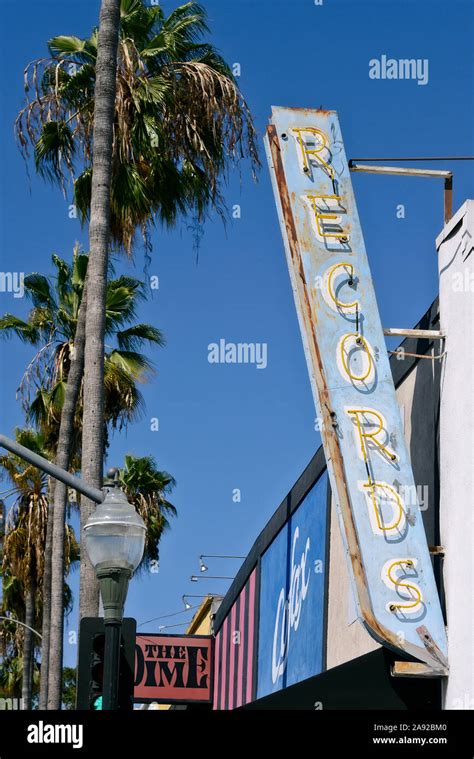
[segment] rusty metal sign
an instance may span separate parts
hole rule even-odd
[[[309,373],[333,492],[339,514],[361,620],[373,638],[401,653],[414,656],[441,674],[447,671],[447,645],[445,628],[391,372],[337,114],[330,111],[273,107],[266,138],[267,153]]]

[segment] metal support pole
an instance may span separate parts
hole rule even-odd
[[[394,166],[380,166],[360,164],[354,162],[362,159],[351,159],[349,162],[349,168],[351,172],[362,172],[372,174],[429,178],[444,178],[444,219],[445,223],[451,219],[452,215],[453,174],[450,170],[417,169]],[[390,159],[393,160],[420,160],[418,159],[401,159]],[[383,160],[381,159],[366,159],[369,160]],[[426,159],[430,161],[435,159]],[[464,160],[471,160],[467,158]]]
[[[444,156],[418,157],[378,157],[354,158],[349,161],[349,168],[352,170],[357,161],[364,161],[375,162],[384,161],[407,162],[414,162],[421,161],[425,162],[440,161],[444,161],[448,162],[455,161],[474,161],[474,156]],[[453,182],[452,177],[445,177],[444,194],[444,202],[445,224],[452,218],[452,196]]]
[[[406,329],[404,328],[384,328],[383,331],[385,336],[398,336],[411,337],[421,339],[427,339],[431,340],[440,339],[444,339],[446,336],[445,332],[441,330]]]
[[[359,164],[351,162],[349,167],[351,172],[361,172],[373,174],[382,174],[396,176],[406,176],[426,178],[452,178],[452,172],[447,170],[417,169],[403,167],[383,166],[378,166]]]
[[[365,158],[357,157],[352,158],[349,162],[350,166],[353,162],[362,161],[368,161],[372,162],[387,161],[404,162],[421,161],[425,162],[440,161],[467,161],[474,160],[474,156],[431,156],[427,157],[365,157]]]
[[[119,676],[120,658],[121,630],[122,626],[121,622],[114,621],[110,622],[105,622],[105,641],[104,664],[103,687],[103,710],[118,710],[118,696]]]
[[[104,500],[105,496],[103,491],[88,485],[82,480],[18,443],[4,435],[0,434],[0,446],[25,460],[29,463],[79,492],[96,503],[100,503]]]
[[[102,566],[99,565],[96,569],[97,576],[104,608],[105,640],[103,685],[103,710],[117,710],[119,706],[118,699],[118,692],[120,661],[121,632],[124,606],[127,594],[128,586],[132,571],[126,567],[111,567],[106,565]]]
[[[36,630],[28,625],[20,621],[15,618],[4,616],[0,616],[0,620],[5,621],[12,622],[25,628],[28,629],[36,635],[41,639],[42,639],[42,635]]]

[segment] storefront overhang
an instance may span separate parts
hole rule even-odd
[[[402,678],[395,678],[389,673],[394,660],[394,655],[386,649],[381,648],[374,651],[248,704],[242,708],[248,710],[319,710],[437,710],[441,708],[440,689],[440,679]]]

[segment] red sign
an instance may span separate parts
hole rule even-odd
[[[135,652],[135,681],[134,698],[136,702],[180,703],[199,702],[212,702],[212,685],[211,676],[212,670],[213,636],[145,634],[137,634]]]

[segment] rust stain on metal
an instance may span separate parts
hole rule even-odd
[[[452,207],[453,185],[453,176],[445,178],[444,189],[444,213],[445,225],[452,217]]]
[[[433,639],[429,631],[424,624],[415,629],[429,654],[447,671],[449,668],[448,661]]]
[[[412,677],[417,678],[438,678],[441,676],[447,675],[447,671],[436,670],[424,663],[418,662],[397,661],[392,665],[391,674],[394,677],[404,677],[408,678]]]
[[[336,110],[327,110],[322,108],[303,108],[305,107],[293,108],[292,106],[292,111],[301,114],[314,114],[315,112],[324,115],[336,114]]]

